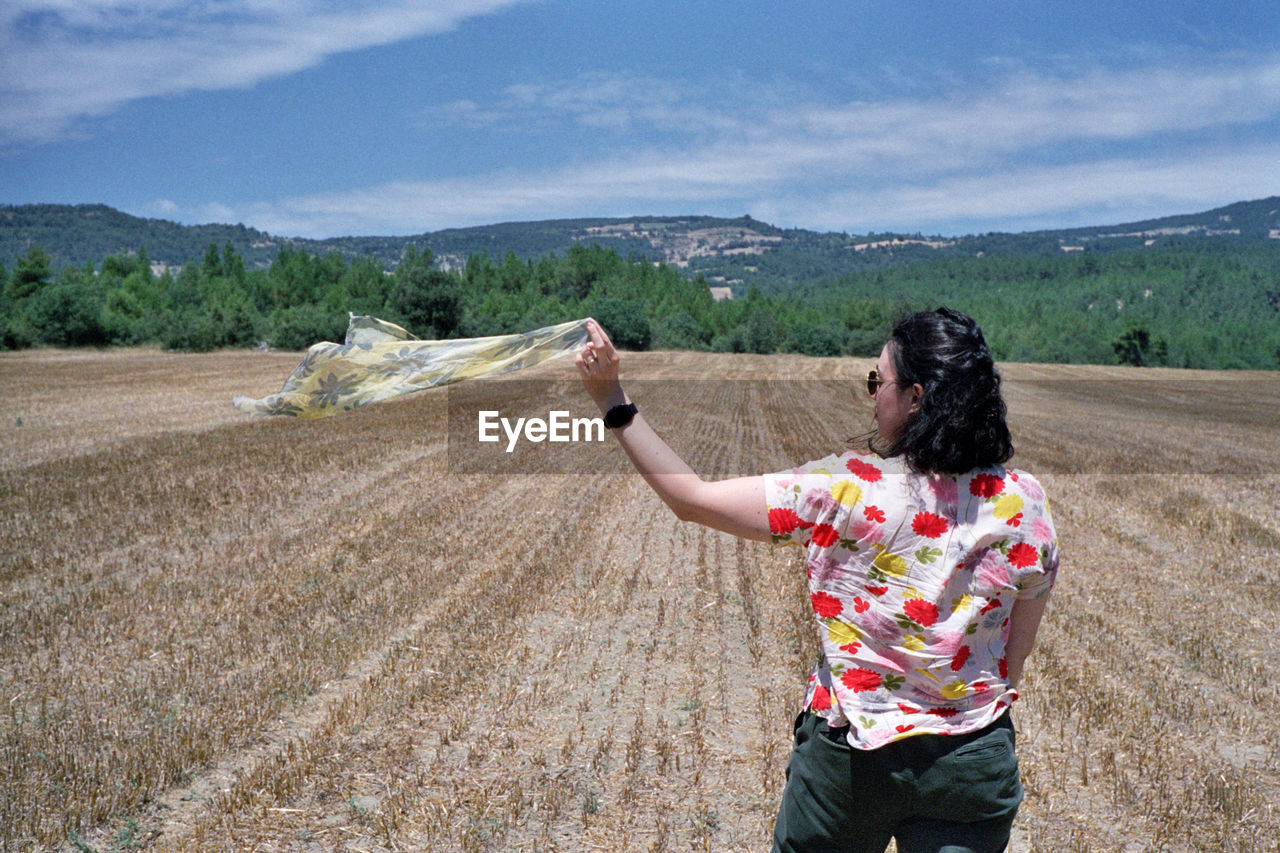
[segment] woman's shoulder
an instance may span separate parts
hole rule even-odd
[[[886,473],[891,469],[891,460],[887,460],[874,453],[850,449],[809,460],[790,470],[794,472],[813,472],[829,474],[835,476],[846,476],[852,472],[873,468]]]
[[[873,453],[850,449],[815,459],[790,469],[765,476],[770,480],[787,487],[797,486],[827,489],[835,482],[846,482],[858,486],[859,490],[879,488],[892,482],[899,482],[906,471],[900,458],[885,458]]]
[[[1034,476],[1020,469],[994,466],[970,472],[960,479],[959,494],[968,495],[966,514],[980,543],[990,544],[991,539],[1030,542],[1037,548],[1050,543],[1055,539],[1048,501],[1043,488]]]
[[[1029,472],[1019,469],[1006,469],[1007,477],[1018,491],[1025,497],[1037,502],[1043,502],[1045,498],[1045,490],[1037,478]]]
[[[882,483],[889,479],[899,479],[911,473],[901,457],[883,457],[874,452],[850,449],[833,458],[840,477],[868,485]]]
[[[1032,554],[1042,553],[1045,566],[1056,560],[1050,556],[1056,552],[1056,535],[1044,489],[1033,475],[1020,469],[993,466],[972,471],[961,477],[960,493],[969,495],[965,516],[974,535],[975,547],[981,550],[1003,541],[1002,554],[1007,547],[1014,566],[1021,568]]]
[[[1035,501],[1043,500],[1045,495],[1043,487],[1035,476],[1024,470],[996,465],[975,469],[959,477],[959,482],[967,487],[968,492],[975,497],[989,498],[1015,493]]]

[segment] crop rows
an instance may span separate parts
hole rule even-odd
[[[796,556],[677,522],[608,446],[580,447],[582,471],[567,470],[562,457],[525,452],[515,473],[470,473],[447,439],[447,391],[433,391],[323,421],[253,420],[229,412],[232,393],[269,391],[290,366],[283,354],[175,356],[139,351],[91,355],[52,351],[1,357],[0,479],[0,849],[347,850],[742,850],[767,844],[790,744],[791,722],[816,646]],[[1271,462],[1280,455],[1280,392],[1273,376],[1012,365],[1006,370],[1019,464],[1039,474],[1052,498],[1065,564],[1014,714],[1027,797],[1016,828],[1014,850],[1276,849],[1280,785],[1269,771],[1280,756],[1274,616],[1280,603],[1280,535]],[[869,406],[855,391],[866,361],[657,353],[626,358],[643,411],[699,471],[716,476],[777,469],[839,448],[867,427]],[[498,380],[488,389],[503,408],[589,408],[566,362],[539,367],[540,385]],[[76,406],[51,391],[74,387]]]

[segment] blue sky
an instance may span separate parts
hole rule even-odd
[[[569,0],[432,0],[368,3],[309,0],[7,0],[0,10],[0,203],[105,203],[134,214],[188,223],[237,222],[288,236],[403,234],[505,221],[593,216],[747,214],[778,225],[842,231],[903,230],[945,235],[1124,222],[1280,194],[1280,16],[1271,2],[840,2],[697,2],[684,4]]]

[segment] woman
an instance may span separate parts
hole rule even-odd
[[[678,517],[751,539],[801,546],[805,551],[812,610],[824,654],[809,678],[775,830],[774,851],[883,851],[892,837],[902,853],[1003,850],[1021,797],[1009,709],[1059,564],[1056,543],[1043,491],[1031,475],[1001,466],[1013,454],[999,378],[979,327],[968,315],[942,308],[909,316],[895,327],[866,383],[874,402],[875,433],[867,453],[848,451],[774,474],[706,483],[647,425],[620,387],[617,353],[599,324],[588,320],[589,342],[576,358],[585,386],[636,468]]]

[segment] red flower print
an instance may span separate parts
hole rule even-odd
[[[811,600],[812,606],[816,614],[822,618],[832,618],[840,615],[843,609],[843,605],[837,597],[825,592],[818,592],[811,595]]]
[[[1018,512],[1006,522],[1009,526],[1016,527],[1020,526],[1023,516],[1022,512]]]
[[[897,707],[905,714],[910,714],[919,713],[921,709],[908,704],[899,702],[900,703],[896,703]]]
[[[950,665],[953,672],[959,672],[969,656],[970,652],[970,647],[966,645],[962,645],[953,658]]]
[[[873,670],[862,668],[854,668],[845,671],[841,677],[841,682],[854,693],[878,689],[881,683],[881,676]]]
[[[1003,657],[998,660],[998,668],[1001,678],[1007,680],[1008,676],[1007,658]]]
[[[977,474],[970,480],[970,493],[975,496],[989,498],[1001,493],[1004,488],[1004,482],[1001,477],[991,474]]]
[[[875,466],[859,459],[850,459],[846,464],[849,471],[856,477],[866,482],[876,482],[880,480],[882,476],[882,472]]]
[[[1010,564],[1016,567],[1021,568],[1029,566],[1037,562],[1039,554],[1036,548],[1028,543],[1021,542],[1011,547],[1007,555],[1007,558]]]
[[[979,615],[984,615],[992,610],[997,609],[1003,605],[999,598],[994,598],[989,600],[987,604],[979,611]]]
[[[885,513],[876,506],[866,506],[863,511],[864,517],[869,521],[879,523],[883,523],[886,518]]]
[[[951,707],[940,707],[928,709],[926,713],[943,718],[948,718],[956,715],[960,712],[957,708]]]
[[[790,534],[799,526],[800,520],[798,516],[793,510],[785,508],[773,508],[768,511],[768,519],[770,527],[772,533],[780,535]]]
[[[907,617],[919,624],[926,627],[933,625],[936,621],[938,616],[938,609],[936,605],[923,599],[911,599],[904,603],[903,610]]]
[[[912,523],[912,530],[918,535],[929,538],[939,538],[950,528],[948,522],[939,516],[928,512],[919,512],[914,517]]]
[[[866,588],[868,592],[878,597],[884,595],[888,590],[888,586],[868,586]]]
[[[829,692],[824,686],[818,685],[815,690],[810,706],[812,710],[820,711],[829,709],[831,706],[831,700]]]
[[[816,526],[811,535],[811,542],[820,547],[827,547],[835,544],[839,539],[839,535],[835,528],[828,524],[823,523]]]
[[[915,728],[915,726],[910,724],[900,724],[896,726],[896,731],[899,733],[904,733],[911,730]]]
[[[854,606],[855,612],[860,613],[865,612],[869,607],[871,605],[860,597],[855,597],[854,602]]]
[[[968,686],[976,693],[982,693],[990,689],[990,685],[983,681],[976,681]]]

